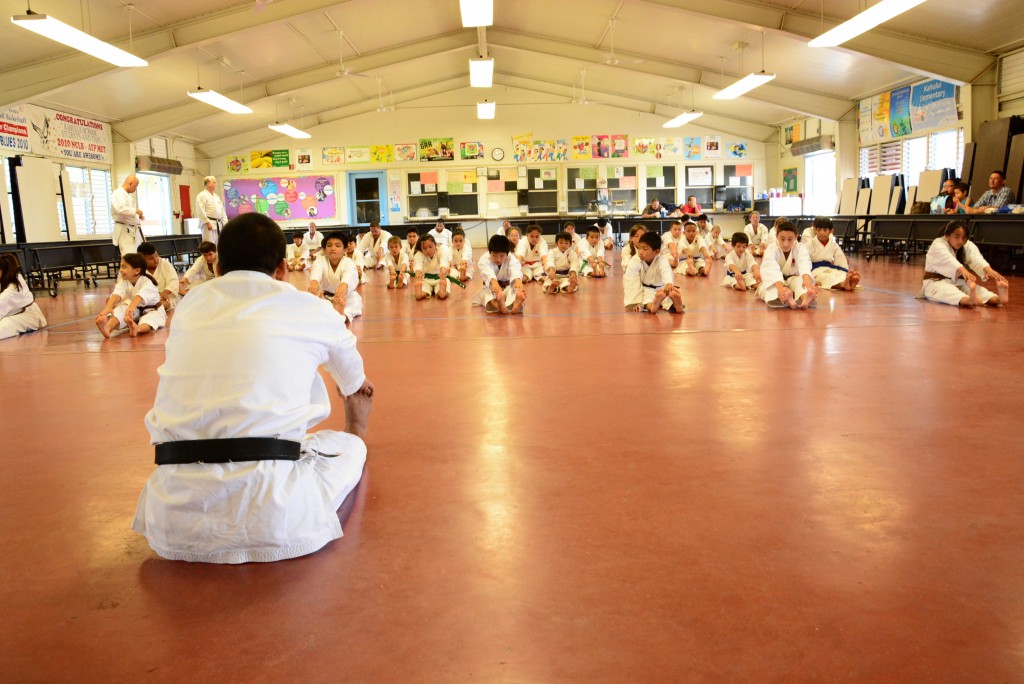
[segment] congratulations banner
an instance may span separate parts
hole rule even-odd
[[[108,164],[112,163],[112,140],[110,127],[108,124],[79,116],[26,104],[30,124],[28,132],[31,151],[42,156],[58,157],[70,160],[80,160]]]

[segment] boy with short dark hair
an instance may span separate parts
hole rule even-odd
[[[526,228],[526,239],[519,242],[515,255],[521,266],[524,283],[534,280],[540,282],[547,270],[547,266],[549,251],[546,241],[542,238],[540,225],[532,224]]]
[[[569,232],[562,231],[556,235],[556,248],[548,253],[547,277],[544,282],[544,292],[551,294],[556,294],[560,292],[573,293],[579,288],[578,274],[580,269],[580,258],[577,252],[573,247],[572,236]]]
[[[162,258],[158,253],[155,244],[144,242],[138,246],[138,251],[145,259],[148,273],[156,280],[157,288],[160,293],[160,303],[166,312],[173,309],[178,301],[180,284],[178,273],[168,260]]]
[[[758,295],[771,307],[776,308],[807,309],[812,305],[817,295],[817,288],[811,273],[811,262],[806,248],[797,241],[797,230],[794,224],[788,221],[777,226],[776,241],[766,248],[761,266],[762,282],[758,289]]]
[[[684,307],[679,289],[673,284],[673,271],[667,259],[660,254],[662,242],[661,237],[653,232],[644,233],[638,237],[637,253],[628,262],[624,276],[624,303],[626,312],[642,312],[657,313],[662,309],[676,313],[683,313]]]
[[[723,281],[723,285],[742,291],[754,288],[761,281],[760,269],[749,250],[749,238],[745,232],[735,232],[731,240],[733,249],[725,258],[726,275]]]
[[[324,240],[324,251],[314,262],[311,269],[308,291],[316,296],[322,296],[331,301],[335,309],[342,313],[348,324],[363,313],[362,298],[356,290],[359,284],[358,272],[352,260],[346,253],[347,246],[351,245],[354,251],[355,237],[346,238],[341,232],[330,232]]]
[[[511,244],[507,237],[502,235],[493,235],[488,242],[488,251],[481,256],[478,264],[481,276],[481,289],[471,302],[476,306],[482,306],[487,313],[498,313],[506,315],[522,313],[526,296],[522,281],[522,275],[518,261],[511,252]]]
[[[586,239],[581,245],[581,256],[582,262],[581,275],[591,277],[602,278],[607,276],[605,258],[605,246],[603,242],[600,229],[596,225],[587,229]]]
[[[286,256],[289,271],[301,271],[306,269],[309,257],[309,251],[303,241],[303,232],[297,232],[292,235],[293,242],[287,246]]]
[[[402,251],[402,240],[396,236],[392,236],[387,243],[388,250],[385,254],[383,262],[388,272],[388,276],[387,289],[401,289],[407,286],[409,277],[408,273],[410,265],[407,255]]]
[[[184,296],[193,282],[205,282],[218,276],[216,267],[217,259],[217,245],[209,241],[204,241],[199,246],[200,256],[185,273],[184,277],[180,280],[178,294]],[[301,232],[299,236],[301,241]]]
[[[833,236],[833,227],[831,219],[827,217],[815,217],[813,225],[816,236],[802,243],[807,248],[811,263],[811,275],[818,286],[828,289],[851,291],[855,290],[861,278],[859,272],[851,269],[849,262]]]

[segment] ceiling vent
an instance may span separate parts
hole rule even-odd
[[[810,138],[793,143],[790,149],[791,156],[799,156],[811,154],[822,151],[832,151],[834,148],[834,141],[833,136],[829,135],[817,136],[819,137]]]
[[[147,155],[136,157],[136,170],[145,172],[171,174],[172,175],[180,175],[183,170],[183,166],[181,162],[175,160]]]

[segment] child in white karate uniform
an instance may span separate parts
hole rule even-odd
[[[413,261],[414,285],[416,300],[422,300],[434,295],[439,299],[446,299],[449,293],[449,285],[448,278],[450,267],[450,259],[448,247],[438,245],[432,231],[417,242],[417,250]]]
[[[817,295],[817,289],[811,274],[811,263],[806,248],[797,241],[797,230],[794,224],[787,222],[777,227],[777,241],[766,249],[761,266],[762,282],[758,289],[758,296],[771,307],[776,308],[807,309],[812,305]]]
[[[515,255],[517,254],[518,246],[521,240],[522,236],[519,228],[513,226],[507,229],[505,236],[509,239],[511,248],[511,254]]]
[[[408,285],[410,264],[408,257],[403,250],[402,240],[395,235],[388,240],[388,251],[384,257],[384,265],[388,272],[388,278],[387,289],[402,289]]]
[[[364,284],[368,282],[368,277],[366,274],[363,256],[357,248],[358,242],[358,238],[354,236],[347,236],[343,238],[345,255],[350,259],[355,266],[357,272],[359,284]],[[339,233],[332,233],[332,235],[339,235]]]
[[[661,246],[660,253],[662,257],[666,259],[673,270],[680,266],[681,258],[679,243],[682,239],[683,225],[681,221],[674,221],[670,226],[669,231],[661,235]]]
[[[974,243],[968,240],[966,224],[961,220],[955,220],[946,225],[942,235],[933,241],[926,255],[924,278],[920,297],[939,303],[969,307],[982,305],[997,306],[1008,301],[1009,285],[1007,279],[993,269],[982,256]],[[983,282],[993,277],[999,291],[998,295],[977,284],[979,276]]]
[[[161,298],[156,279],[147,273],[146,259],[140,254],[130,253],[122,257],[117,285],[101,311],[94,320],[98,328],[105,338],[109,338],[113,330],[128,328],[130,336],[134,337],[154,331],[164,326],[167,318],[166,310],[161,305]]]
[[[451,274],[460,281],[464,283],[472,279],[474,266],[472,254],[472,248],[466,239],[464,229],[457,227],[452,230]]]
[[[324,240],[324,251],[314,262],[310,270],[310,282],[307,290],[315,296],[321,296],[331,301],[336,310],[342,311],[347,324],[363,314],[363,302],[357,290],[359,283],[358,271],[351,258],[345,253],[349,240],[339,232],[330,232]]]
[[[703,238],[698,233],[697,225],[691,221],[686,221],[683,227],[683,234],[676,242],[679,264],[675,272],[689,276],[708,276],[710,272],[713,262]]]
[[[481,277],[481,288],[472,301],[473,306],[482,306],[487,313],[497,313],[506,315],[522,313],[526,297],[520,267],[515,255],[511,254],[511,244],[506,236],[494,235],[489,239],[487,252],[481,256],[478,264]]]
[[[709,226],[706,215],[702,215],[697,217],[698,232],[704,237],[707,246],[713,260],[724,259],[730,247],[722,235],[721,226],[716,225],[708,227]]]
[[[759,213],[755,211],[750,214],[750,222],[745,226],[744,231],[748,236],[752,253],[755,257],[763,256],[765,250],[767,246],[767,230],[765,226],[760,223],[760,217]]]
[[[857,286],[861,278],[859,272],[851,269],[846,256],[833,237],[833,228],[831,219],[827,217],[815,217],[813,224],[816,235],[809,240],[802,240],[802,244],[807,248],[812,264],[812,276],[819,287],[838,290],[853,291]]]
[[[554,294],[561,292],[571,294],[577,291],[579,283],[578,276],[581,264],[579,255],[572,245],[572,235],[568,232],[561,232],[556,237],[556,247],[548,253],[547,276],[543,283],[545,293]]]
[[[588,229],[586,239],[581,245],[581,256],[582,262],[581,275],[598,278],[607,277],[605,258],[605,246],[599,227],[593,226]]]
[[[200,257],[189,268],[179,282],[179,295],[184,296],[193,284],[209,281],[217,277],[217,247],[215,243],[208,241],[204,241],[199,245]],[[298,233],[300,241],[302,233]]]
[[[428,234],[434,238],[435,244],[439,247],[443,247],[447,250],[450,250],[452,242],[452,234],[451,230],[447,229],[443,220],[442,219],[438,219],[433,230],[431,230]]]
[[[623,247],[621,255],[621,270],[625,272],[632,257],[638,255],[639,239],[647,230],[645,226],[641,224],[636,224],[630,228],[627,241]],[[661,258],[667,259],[663,254]]]
[[[20,262],[13,253],[0,254],[0,339],[6,339],[23,333],[35,331],[47,325],[45,318],[21,272]]]
[[[527,227],[526,240],[520,240],[515,255],[521,266],[523,283],[534,281],[540,282],[547,271],[549,249],[547,243],[542,239],[540,226],[532,224]]]
[[[610,221],[606,217],[602,217],[597,220],[595,226],[599,231],[605,250],[609,252],[614,248],[614,230]]]
[[[662,242],[661,237],[654,233],[642,232],[637,239],[637,254],[630,258],[624,274],[624,303],[626,312],[642,312],[657,313],[662,309],[676,313],[682,313],[684,309],[679,289],[673,284],[673,271],[667,258],[660,254]]]
[[[419,238],[419,233],[415,227],[410,227],[407,231],[407,237],[402,243],[402,250],[411,265],[415,255],[415,248]]]
[[[571,237],[573,250],[574,249],[579,257],[581,253],[581,245],[583,240],[582,236],[577,233],[573,222],[566,222],[563,227],[563,232],[568,233]]]
[[[722,284],[737,290],[744,291],[755,288],[761,282],[760,270],[749,250],[749,239],[745,232],[736,232],[732,237],[732,250],[725,258],[726,275]]]
[[[167,311],[172,310],[178,302],[180,285],[178,273],[168,260],[162,258],[157,252],[155,245],[148,242],[143,242],[138,249],[145,259],[147,266],[147,271],[156,281],[161,300],[161,305]]]
[[[286,249],[286,257],[289,271],[302,271],[307,268],[309,260],[309,250],[303,241],[303,233],[298,232],[293,235],[293,243],[288,245]]]

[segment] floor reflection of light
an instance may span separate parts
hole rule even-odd
[[[486,416],[487,429],[479,431],[479,439],[475,451],[476,457],[471,465],[474,475],[471,485],[484,517],[484,524],[481,532],[483,546],[495,555],[491,558],[506,566],[510,560],[509,553],[512,549],[513,513],[516,507],[515,494],[511,479],[510,430],[508,397],[505,391],[497,390],[485,394],[482,399],[481,414]],[[491,344],[477,357],[487,386],[503,388],[510,386],[507,376],[515,366],[504,362]]]

